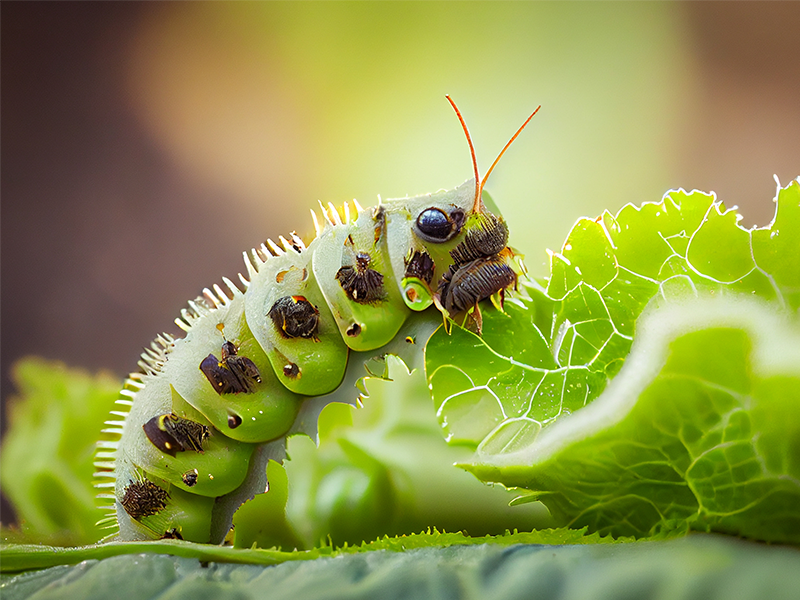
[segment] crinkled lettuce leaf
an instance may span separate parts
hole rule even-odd
[[[472,448],[474,456],[462,465],[486,481],[524,489],[527,499],[541,499],[560,524],[620,535],[648,536],[660,531],[721,531],[765,540],[800,543],[800,406],[800,339],[796,329],[800,287],[800,180],[778,190],[775,220],[766,228],[747,230],[738,225],[739,215],[703,192],[669,192],[660,203],[625,207],[617,214],[577,222],[560,253],[551,253],[551,275],[546,285],[526,284],[528,295],[506,303],[506,312],[484,309],[482,337],[456,326],[451,336],[439,330],[426,349],[426,372],[447,441]],[[639,321],[646,308],[649,319]]]
[[[478,477],[531,491],[548,506],[558,522],[614,535],[650,536],[671,529],[721,532],[775,542],[800,544],[800,342],[800,334],[795,325],[765,305],[751,300],[714,298],[670,305],[641,318],[634,347],[622,370],[600,396],[589,405],[548,428],[524,445],[497,437],[480,448],[467,467]]]

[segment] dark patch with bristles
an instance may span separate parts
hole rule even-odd
[[[429,284],[431,283],[435,269],[435,263],[429,254],[423,251],[415,251],[411,257],[406,262],[406,266],[405,277],[413,277],[424,281]]]
[[[270,309],[267,316],[272,320],[279,333],[286,338],[296,338],[315,339],[319,326],[319,310],[303,296],[286,296],[277,300]]]
[[[477,223],[466,232],[464,239],[458,246],[451,251],[450,255],[457,265],[464,265],[469,262],[480,258],[491,257],[501,252],[506,246],[509,234],[507,225],[502,219],[488,213],[478,215]]]
[[[360,304],[371,304],[384,299],[386,295],[383,284],[384,276],[379,272],[370,268],[371,258],[369,254],[360,251],[356,256],[356,264],[341,267],[335,277],[345,292],[351,299]]]
[[[227,341],[222,344],[222,359],[218,360],[213,354],[209,354],[201,363],[199,367],[218,394],[235,393],[250,393],[254,390],[255,384],[261,382],[260,372],[254,362],[245,356],[238,356],[236,346],[231,342]]]
[[[170,497],[168,492],[149,480],[145,479],[141,481],[129,481],[129,485],[125,488],[123,496],[120,502],[123,507],[130,516],[136,520],[140,520],[145,517],[155,515],[165,508],[167,501]]]
[[[190,450],[199,453],[203,453],[203,443],[208,439],[210,432],[208,427],[200,423],[171,414],[164,414],[152,418],[143,425],[143,429],[148,439],[162,452],[174,457],[179,452]]]
[[[503,290],[515,284],[517,280],[517,275],[501,256],[492,256],[474,260],[462,265],[453,264],[440,282],[438,288],[444,308],[451,314],[457,313],[476,305],[480,301],[488,298],[498,291]]]

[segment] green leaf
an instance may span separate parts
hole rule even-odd
[[[234,535],[234,546],[238,548],[304,548],[302,543],[286,517],[286,505],[288,497],[288,478],[283,466],[271,460],[267,465],[268,492],[257,495],[243,504],[236,512],[233,519]]]
[[[550,427],[525,447],[482,447],[467,467],[482,479],[535,491],[560,523],[615,535],[651,536],[661,530],[677,528],[722,532],[776,542],[800,544],[800,350],[800,332],[758,302],[732,299],[712,299],[678,304],[658,310],[642,319],[636,343],[621,372],[600,397],[589,406]]]
[[[770,227],[753,231],[752,236],[752,246],[754,259],[761,269],[770,276],[775,286],[782,290],[787,308],[796,310],[800,303],[800,252],[798,252],[798,240],[800,240],[800,185],[793,183],[780,191],[776,203],[776,215]]]
[[[60,363],[30,358],[17,362],[12,376],[20,395],[11,398],[8,407],[8,430],[3,441],[0,463],[0,479],[4,492],[14,504],[21,524],[20,531],[3,531],[6,537],[64,545],[84,544],[96,541],[104,534],[94,525],[105,514],[97,508],[92,480],[95,443],[119,391],[120,382],[108,373],[93,377],[82,371],[68,369]]]
[[[354,545],[345,544],[336,548],[326,545],[304,551],[283,551],[272,549],[250,548],[238,548],[165,539],[141,542],[115,542],[71,548],[57,548],[39,545],[11,544],[0,545],[0,572],[5,574],[79,563],[88,560],[101,560],[122,555],[159,554],[196,559],[201,561],[261,565],[271,565],[292,561],[312,560],[325,556],[337,556],[384,550],[394,552],[423,548],[442,548],[458,545],[477,545],[490,544],[508,546],[516,544],[612,544],[630,542],[632,539],[615,539],[594,534],[587,534],[586,530],[561,529],[545,529],[529,532],[515,532],[497,536],[470,537],[462,533],[442,533],[432,529],[422,533],[383,538]]]
[[[319,446],[305,436],[290,437],[288,444],[288,460],[283,464],[288,478],[288,497],[279,502],[268,499],[274,492],[282,489],[280,481],[270,476],[270,491],[245,504],[235,516],[235,545],[248,548],[255,542],[259,547],[308,548],[328,544],[356,544],[383,536],[409,534],[433,527],[441,531],[463,531],[474,536],[497,534],[516,528],[522,530],[552,526],[552,519],[541,504],[530,505],[521,511],[508,505],[515,495],[500,487],[488,487],[452,465],[469,457],[469,451],[449,446],[441,438],[422,372],[409,373],[398,361],[388,358],[387,363],[392,381],[369,380],[369,396],[358,409],[342,404],[331,404],[324,409],[319,418],[320,441]],[[284,532],[287,527],[296,534],[277,541],[275,531]]]
[[[524,281],[528,294],[506,304],[506,313],[484,308],[482,338],[456,325],[451,336],[439,330],[426,350],[427,374],[446,439],[476,451],[463,465],[483,480],[526,489],[525,500],[540,499],[560,523],[618,535],[648,536],[661,531],[693,529],[726,532],[774,541],[800,543],[800,520],[794,507],[800,505],[800,339],[790,321],[800,302],[800,180],[778,191],[776,219],[765,229],[744,230],[738,224],[740,217],[702,192],[670,192],[661,203],[625,207],[616,215],[578,222],[559,253],[551,253],[551,276],[546,287]],[[671,336],[655,333],[659,321],[671,324]],[[652,304],[650,326],[638,321],[647,306]],[[772,307],[740,300],[744,295],[770,302]],[[776,322],[775,311],[785,311],[783,321]],[[704,302],[721,297],[711,308]]]

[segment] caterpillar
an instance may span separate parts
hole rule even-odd
[[[535,110],[509,141],[480,180],[474,148],[465,122],[455,103],[447,96],[465,132],[472,157],[474,178],[451,190],[381,202],[366,210],[355,201],[338,208],[320,203],[322,220],[311,210],[316,236],[307,246],[296,233],[243,253],[247,276],[239,275],[241,287],[226,278],[189,303],[175,322],[186,334],[181,338],[161,333],[141,355],[138,372],[128,376],[96,452],[96,485],[109,513],[98,525],[114,530],[108,537],[123,540],[176,538],[199,542],[222,543],[231,526],[234,511],[246,500],[267,490],[266,461],[283,461],[287,436],[302,432],[316,440],[317,417],[324,406],[333,401],[355,403],[364,376],[384,376],[382,359],[388,354],[398,355],[410,369],[416,367],[426,340],[448,318],[469,318],[479,332],[482,325],[478,303],[491,297],[501,307],[505,292],[514,290],[524,267],[519,256],[508,245],[508,227],[484,187],[497,162],[539,109]]]

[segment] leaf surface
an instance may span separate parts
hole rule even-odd
[[[661,531],[720,531],[773,541],[800,543],[800,376],[800,342],[795,315],[800,297],[800,180],[778,191],[776,217],[766,229],[741,229],[738,214],[702,192],[669,192],[661,203],[625,207],[617,214],[577,222],[560,252],[551,254],[551,275],[546,284],[525,283],[528,293],[502,311],[484,309],[482,337],[456,326],[451,336],[438,331],[426,349],[426,369],[445,438],[474,450],[473,457],[462,465],[483,480],[521,488],[527,495],[517,501],[537,499],[545,503],[559,523],[617,535],[649,536]]]
[[[552,598],[600,600],[624,597],[649,598],[772,598],[778,600],[794,598],[800,585],[800,554],[794,549],[766,546],[713,536],[695,536],[681,540],[568,546],[532,544],[496,545],[452,545],[445,547],[410,547],[404,552],[383,552],[351,553],[305,561],[292,561],[272,566],[261,564],[224,564],[156,554],[123,555],[101,560],[90,559],[75,566],[62,566],[2,578],[2,596],[6,600],[34,597],[43,600],[68,597],[85,599],[194,598],[234,599],[266,597],[287,600],[357,598],[413,598],[421,600],[472,598]],[[233,549],[215,548],[220,553]],[[234,551],[241,553],[267,551]]]

